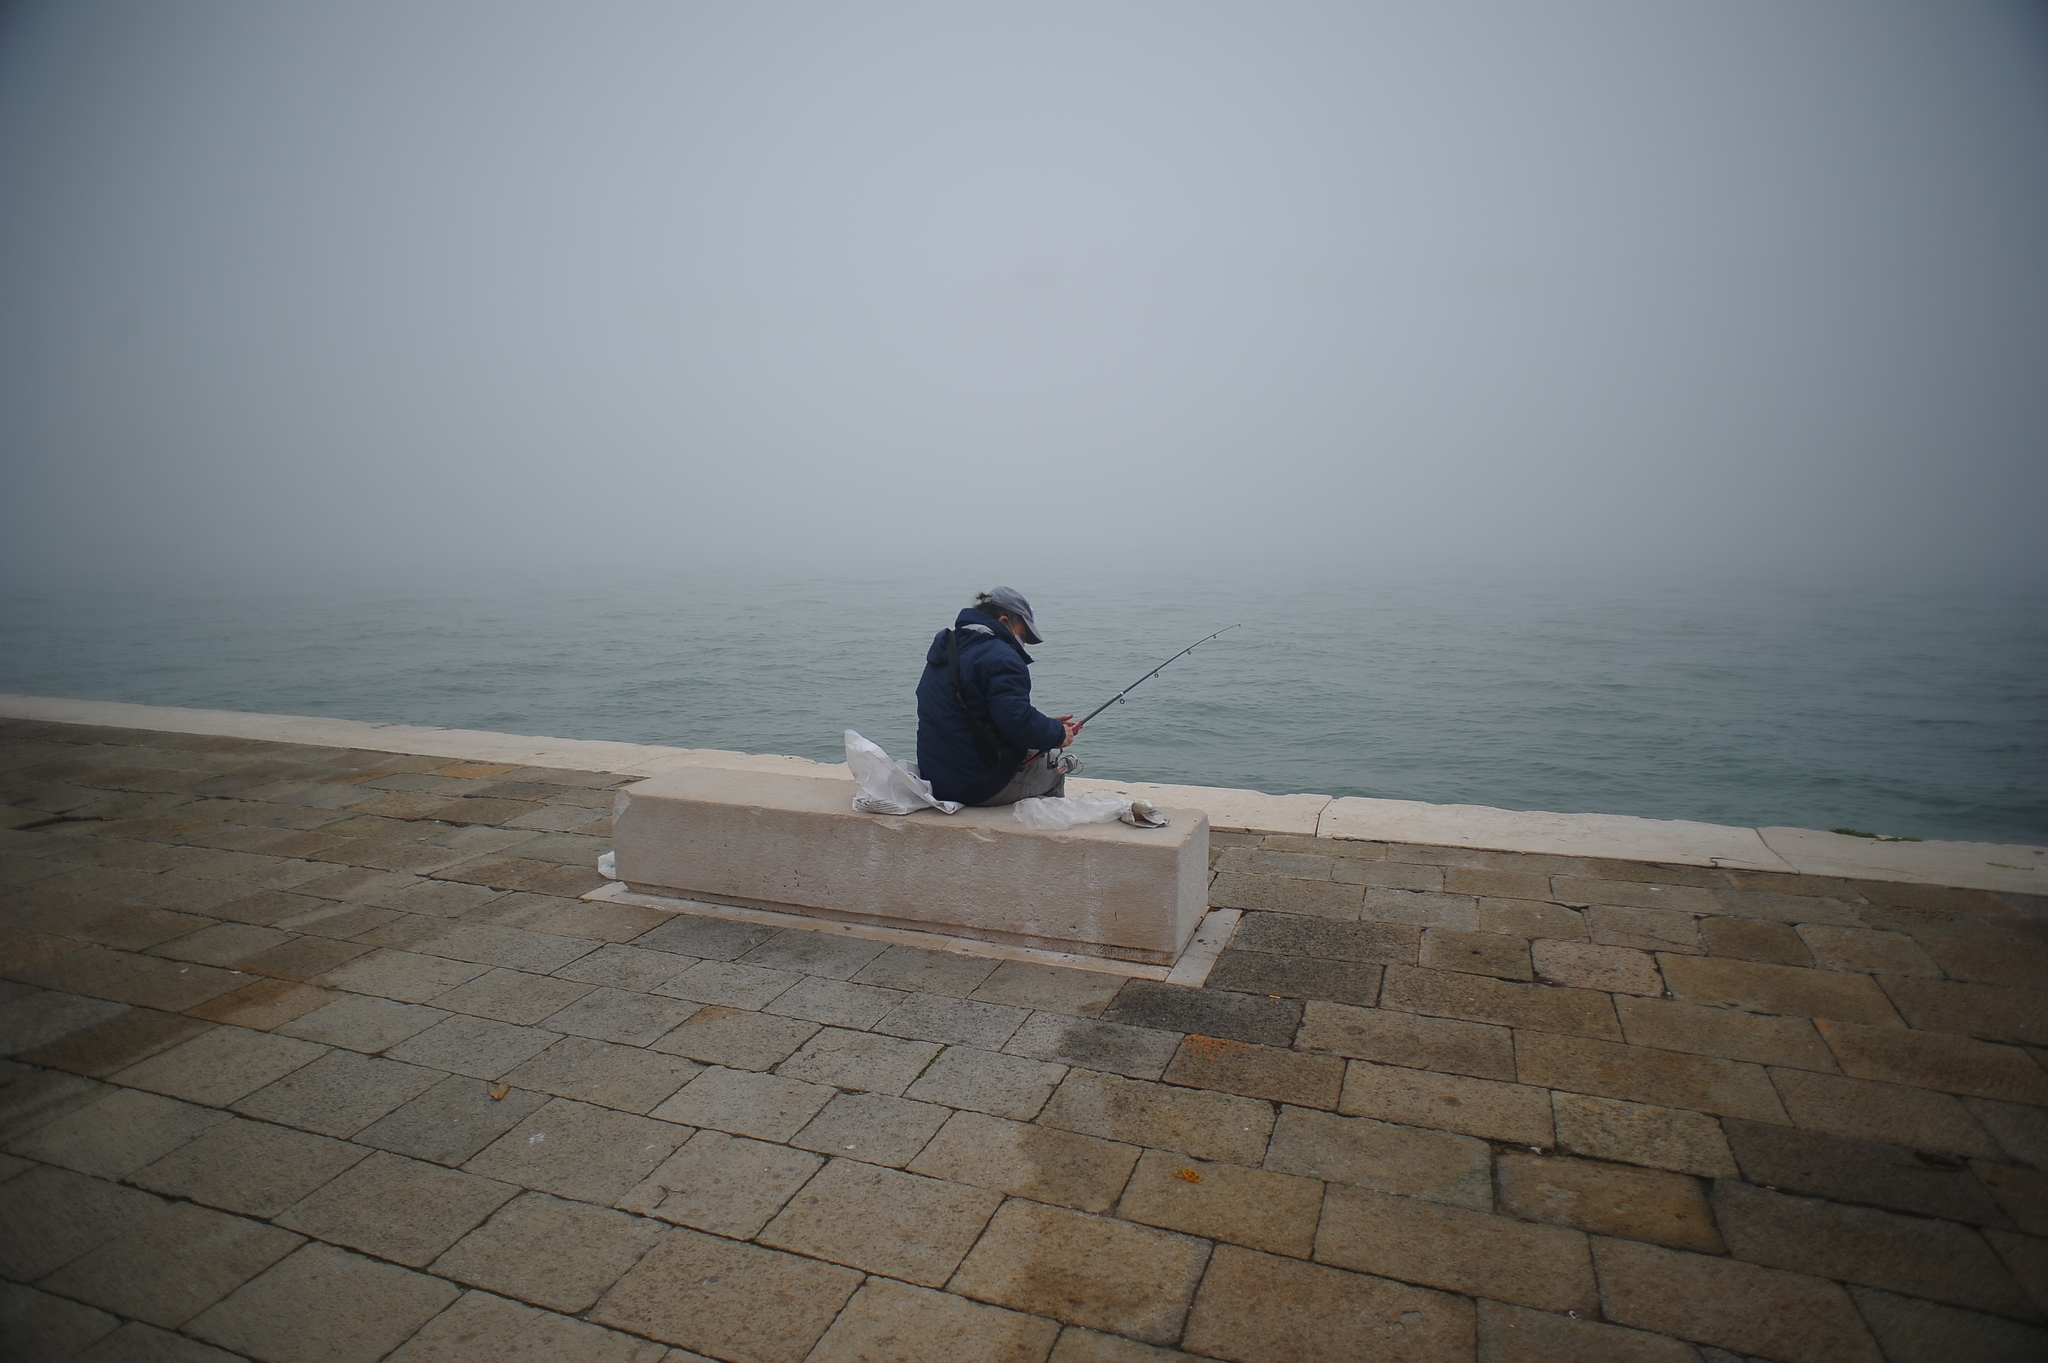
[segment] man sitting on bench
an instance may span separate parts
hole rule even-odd
[[[935,636],[917,689],[918,715],[917,762],[937,798],[978,806],[1002,806],[1030,797],[1064,795],[1065,776],[1079,765],[1062,750],[1074,742],[1080,730],[1070,714],[1051,718],[1031,706],[1030,658],[1022,644],[1041,644],[1029,602],[1012,588],[1000,587],[978,595],[973,605],[959,612],[954,627]]]

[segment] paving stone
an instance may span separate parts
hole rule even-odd
[[[1939,969],[1958,980],[2040,990],[2048,986],[2048,951],[2037,944],[2029,946],[1946,935],[1930,935],[1923,944],[1926,952]],[[1930,974],[1931,972],[1904,965],[1878,967],[1886,973]]]
[[[2044,1313],[2048,1313],[2048,1240],[1995,1229],[1986,1229],[1984,1236],[2037,1308]]]
[[[1432,926],[1423,933],[1418,962],[1421,967],[1524,981],[1534,978],[1528,940],[1515,936]]]
[[[849,977],[857,982],[912,992],[965,998],[994,975],[1000,963],[992,959],[929,950],[902,945],[891,945],[878,954]]]
[[[1149,1148],[1176,1150],[1201,1158],[1255,1166],[1261,1163],[1275,1117],[1269,1103],[1215,1092],[1178,1088],[1089,1071],[1070,1070],[1039,1119],[1048,1126]]]
[[[1052,1012],[1033,1012],[1003,1047],[1004,1051],[1032,1059],[1109,1072],[1141,1079],[1159,1079],[1182,1039],[1179,1033],[1074,1017]]]
[[[937,1363],[958,1357],[957,1348],[970,1341],[975,1358],[990,1363],[1043,1363],[1060,1329],[1050,1321],[881,1278],[870,1278],[844,1309],[806,1363]]]
[[[224,967],[234,967],[245,958],[265,949],[290,942],[293,935],[275,929],[236,922],[220,923],[180,936],[152,949],[150,953],[171,959]]]
[[[35,1130],[70,1112],[92,1105],[108,1093],[108,1086],[80,1076],[47,1071],[30,1073],[0,1089],[0,1140],[12,1140]]]
[[[1665,985],[1652,954],[1631,948],[1557,939],[1543,939],[1530,944],[1535,977],[1545,983],[1624,995],[1661,996]]]
[[[435,1274],[533,1304],[572,1314],[586,1310],[665,1236],[667,1227],[644,1218],[529,1192],[509,1202],[432,1263]]]
[[[1838,1136],[1902,1144],[1914,1149],[1994,1159],[1999,1150],[1961,1101],[1952,1096],[1915,1088],[1793,1070],[1772,1069],[1772,1080],[1793,1123],[1801,1128]]]
[[[838,936],[826,931],[789,929],[782,931],[748,951],[739,960],[749,965],[841,980],[849,979],[886,950],[886,944],[849,936]]]
[[[0,1223],[9,1229],[0,1239],[0,1276],[20,1281],[34,1280],[146,1222],[162,1205],[159,1199],[132,1189],[60,1169],[33,1165],[0,1185]]]
[[[933,1287],[944,1285],[1003,1199],[998,1193],[854,1161],[834,1160],[800,1189],[758,1238],[762,1243]]]
[[[1383,1008],[1419,1014],[1618,1041],[1622,1036],[1611,997],[1607,993],[1497,980],[1467,974],[1389,966],[1380,1002]]]
[[[663,1346],[474,1290],[425,1325],[391,1357],[392,1363],[662,1363],[665,1357],[673,1363],[697,1357],[668,1350]]]
[[[1267,911],[1344,920],[1358,920],[1364,904],[1365,887],[1322,880],[1305,880],[1284,876],[1223,872],[1214,877],[1209,889],[1208,902],[1212,907]]]
[[[1135,979],[1127,981],[1103,1016],[1104,1021],[1276,1046],[1290,1045],[1302,1014],[1300,1002],[1172,985]]]
[[[1890,1363],[1946,1363],[1967,1358],[1976,1363],[2034,1363],[2048,1353],[2048,1330],[1864,1287],[1852,1287],[1849,1291]]]
[[[1617,998],[1616,1002],[1626,1037],[1631,1045],[1836,1074],[1840,1068],[1810,1019],[1769,1016],[1729,1008],[1713,1007],[1660,999]]]
[[[1765,1068],[1757,1065],[1646,1048],[1530,1032],[1517,1034],[1518,1072],[1524,1084],[1761,1121],[1788,1121]]]
[[[2036,1105],[2048,1105],[2048,1075],[2024,1050],[1947,1034],[1868,1027],[1821,1020],[1816,1024],[1848,1076],[1940,1090],[1945,1092]]]
[[[1698,938],[1698,921],[1692,911],[1657,907],[1590,906],[1584,913],[1593,943],[1649,951],[1697,954],[1703,951]]]
[[[133,1174],[132,1181],[141,1187],[247,1215],[272,1217],[351,1167],[370,1152],[344,1142],[255,1121],[233,1120],[214,1126]]]
[[[1699,1112],[1559,1092],[1552,1097],[1558,1149],[1563,1152],[1710,1177],[1734,1176],[1738,1171],[1719,1123]]]
[[[1233,949],[1223,950],[1211,969],[1204,985],[1209,989],[1258,996],[1289,999],[1329,999],[1370,1007],[1377,999],[1383,974],[1383,967]]]
[[[208,1106],[222,1107],[324,1055],[327,1048],[309,1042],[235,1027],[222,1027],[205,1032],[115,1074],[114,1081],[125,1086],[145,1089]]]
[[[1000,1050],[1030,1014],[1026,1010],[942,995],[912,994],[875,1025],[875,1030],[889,1035],[927,1041],[974,1046],[986,1050]]]
[[[1770,890],[1716,890],[1715,895],[1724,912],[1740,916],[1801,925],[1818,923],[1851,926],[1862,925],[1852,901],[1856,894],[1844,882],[1833,882],[1832,889],[1813,888],[1813,893]]]
[[[820,1029],[817,1023],[712,1005],[698,1010],[667,1035],[652,1044],[651,1049],[681,1055],[704,1063],[763,1072],[782,1062]]]
[[[424,1267],[518,1191],[508,1185],[417,1160],[376,1151],[275,1218],[277,1224],[327,1242],[342,1245],[414,1267]]]
[[[863,1281],[856,1271],[680,1228],[661,1242],[591,1310],[588,1319],[722,1358],[754,1363],[800,1363]]]
[[[1460,1359],[1474,1356],[1473,1304],[1442,1293],[1219,1244],[1190,1316],[1183,1344],[1201,1355],[1292,1363],[1368,1363],[1396,1359]]]
[[[1915,939],[1902,933],[1820,924],[1802,924],[1797,932],[1819,966],[1829,970],[1941,977],[1941,967]]]
[[[1895,1027],[1902,1025],[1885,994],[1869,977],[1756,962],[1707,957],[1687,957],[1667,954],[1658,957],[1671,991],[1681,1001],[1736,1008],[1759,1013],[1832,1019]]]
[[[0,1354],[23,1363],[72,1359],[118,1327],[118,1318],[86,1306],[15,1284],[0,1283]]]
[[[1512,1033],[1506,1028],[1376,1009],[1354,1008],[1331,1002],[1309,1001],[1297,1046],[1304,1050],[1332,1051],[1339,1055],[1428,1070],[1510,1081],[1515,1077]]]
[[[1711,956],[1738,958],[1794,966],[1812,966],[1813,959],[1799,933],[1783,923],[1736,917],[1709,917],[1699,921],[1699,942]]]
[[[1116,1203],[1140,1152],[1133,1146],[1033,1124],[1014,1122],[974,1112],[957,1112],[908,1165],[912,1172],[1084,1211],[1106,1212]]]
[[[1176,1350],[1159,1348],[1114,1336],[1071,1326],[1061,1331],[1059,1341],[1047,1363],[1172,1363],[1194,1357]]]
[[[1330,878],[1342,884],[1364,884],[1369,887],[1417,891],[1449,891],[1460,896],[1472,894],[1477,891],[1448,883],[1452,872],[1440,866],[1407,864],[1390,860],[1376,861],[1352,858],[1334,860]],[[1458,868],[1469,877],[1473,872],[1471,868]]]
[[[1665,1336],[1648,1334],[1605,1323],[1483,1300],[1477,1302],[1478,1363],[1699,1363],[1700,1355],[1690,1345]]]
[[[366,1053],[379,1053],[425,1030],[450,1016],[442,1009],[366,995],[342,994],[329,1004],[277,1029],[280,1034]]]
[[[350,1363],[380,1359],[458,1297],[457,1289],[437,1279],[316,1243],[305,1246],[192,1321],[191,1332],[222,1347],[278,1363],[309,1363],[314,1360]]]
[[[816,1155],[765,1142],[730,1136],[714,1130],[696,1133],[647,1178],[618,1200],[618,1206],[629,1211],[737,1239],[752,1239],[825,1162]]]
[[[934,1042],[910,1041],[870,1033],[827,1028],[817,1033],[794,1055],[780,1065],[777,1073],[784,1077],[899,1096],[937,1056],[942,1048]]]
[[[611,1204],[670,1156],[689,1134],[672,1125],[649,1118],[557,1098],[546,1104],[462,1166],[468,1172],[578,1200]]]
[[[428,1089],[445,1077],[440,1072],[345,1051],[329,1051],[317,1060],[235,1102],[233,1109],[246,1115],[331,1136],[348,1137]]]
[[[633,941],[635,946],[671,952],[704,960],[731,961],[776,935],[779,929],[756,924],[683,914],[679,914]]]
[[[1005,961],[967,996],[978,1000],[1087,1017],[1099,1017],[1116,996],[1123,982],[1121,977],[1098,972],[1017,961]],[[926,992],[948,992],[930,983],[918,985]],[[888,959],[887,955],[876,962],[876,966]]]
[[[1281,1109],[1264,1165],[1274,1171],[1484,1211],[1492,1209],[1491,1150],[1485,1141],[1465,1136],[1396,1125],[1367,1118],[1345,1117],[1292,1106]]]
[[[138,1090],[114,1089],[96,1101],[45,1124],[9,1144],[10,1152],[105,1179],[123,1179],[228,1119],[228,1114]]]
[[[1712,1202],[1723,1235],[1736,1258],[1779,1268],[1795,1268],[1832,1278],[2023,1319],[2038,1319],[2040,1315],[1980,1236],[1962,1226],[1773,1192],[1731,1180],[1717,1181]]]
[[[705,960],[690,968],[659,988],[659,994],[673,998],[752,1010],[764,1008],[807,978],[795,972],[774,970],[744,964]]]
[[[18,980],[44,988],[174,1012],[189,1008],[238,987],[246,981],[228,971],[204,965],[182,963],[88,946],[9,973]]]
[[[530,1025],[546,1019],[592,992],[592,986],[513,970],[493,969],[438,997],[436,1007],[509,1023]],[[554,1030],[573,1031],[577,1029],[556,1024]]]
[[[127,907],[102,917],[99,912],[105,905],[94,905],[88,911],[96,921],[71,929],[76,937],[98,945],[126,951],[144,952],[163,943],[213,924],[218,920],[206,916],[161,910],[144,910]]]
[[[130,1321],[78,1357],[78,1363],[234,1363],[235,1356],[196,1341],[140,1322]]]
[[[1403,924],[1419,927],[1444,927],[1466,930],[1477,929],[1477,898],[1470,896],[1377,887],[1367,889],[1361,916],[1365,920],[1379,923]]]
[[[28,996],[0,1006],[0,1054],[11,1056],[41,1047],[128,1011],[128,1005],[52,990],[34,992]]]
[[[637,992],[652,992],[675,978],[697,962],[696,958],[624,945],[609,944],[558,969],[555,973],[558,978]]]
[[[1832,1281],[1716,1256],[1699,1255],[1631,1241],[1595,1237],[1593,1251],[1601,1283],[1603,1312],[1609,1321],[1722,1347],[1744,1354],[1803,1363],[1883,1363],[1882,1356],[1844,1290]]]
[[[2038,1168],[2048,1168],[2048,1112],[2032,1106],[1999,1102],[1987,1099],[1967,1098],[1963,1100],[1966,1110],[1978,1120],[2009,1159]]]
[[[504,1081],[518,1088],[534,1089],[554,1095],[634,1113],[649,1113],[699,1072],[701,1067],[682,1058],[570,1035],[507,1074]]]
[[[1321,1181],[1227,1164],[1196,1161],[1169,1152],[1152,1151],[1142,1155],[1117,1207],[1117,1214],[1124,1219],[1299,1258],[1308,1258],[1314,1244],[1323,1193]]]
[[[1513,1152],[1502,1153],[1496,1171],[1500,1209],[1505,1215],[1629,1239],[1643,1240],[1704,1253],[1724,1253],[1726,1248],[1715,1228],[1714,1217],[1699,1182],[1686,1176],[1613,1164]]]
[[[652,1114],[666,1121],[780,1142],[785,1142],[812,1119],[834,1094],[833,1088],[797,1080],[720,1067],[708,1068]]]
[[[1974,1171],[2000,1207],[2022,1231],[2035,1235],[2048,1236],[2048,1173],[1979,1161],[1973,1165]],[[1984,1219],[1952,1217],[1948,1219]]]
[[[947,1047],[906,1090],[908,1097],[1027,1122],[1036,1116],[1067,1071],[1066,1067],[964,1046]]]
[[[779,1015],[803,1018],[824,1024],[859,1030],[873,1027],[906,997],[901,991],[823,978],[803,977],[798,982],[774,998],[772,1004],[755,1005]]]
[[[1550,1094],[1538,1088],[1351,1060],[1338,1110],[1346,1115],[1370,1117],[1402,1125],[1449,1131],[1517,1144],[1549,1147],[1554,1141]]]
[[[975,1299],[1156,1344],[1176,1341],[1209,1254],[1209,1245],[1195,1238],[1023,1200],[1010,1200],[1000,1208],[952,1281],[952,1290]]]
[[[562,1039],[560,1033],[455,1014],[388,1050],[392,1058],[482,1079],[497,1079]]]
[[[1553,896],[1560,901],[1572,904],[1658,909],[1695,915],[1717,913],[1721,902],[1704,890],[1686,886],[1683,868],[1657,867],[1657,873],[1671,875],[1671,881],[1659,883],[1567,876],[1554,877],[1552,881]],[[1637,874],[1651,869],[1634,863],[1626,863],[1616,868]]]
[[[897,1167],[908,1164],[953,1113],[940,1105],[869,1092],[837,1094],[790,1142],[793,1146],[841,1157]]]
[[[1934,1163],[1906,1149],[1869,1140],[1856,1140],[1789,1127],[1730,1119],[1722,1124],[1744,1179],[1756,1185],[1848,1203],[1859,1203],[1974,1224],[2000,1224],[2002,1217],[1983,1184],[1957,1161]]]
[[[1326,962],[1415,965],[1422,934],[1421,928],[1394,924],[1332,921],[1284,914],[1255,912],[1243,914],[1231,938],[1231,948],[1252,952],[1309,957]]]
[[[1335,1109],[1344,1078],[1344,1062],[1336,1056],[1307,1055],[1288,1050],[1205,1036],[1188,1036],[1165,1073],[1165,1082],[1326,1109]]]
[[[413,1003],[424,1003],[484,973],[487,967],[408,951],[380,949],[348,962],[315,979],[322,986]]]
[[[129,1228],[39,1281],[44,1290],[168,1329],[175,1329],[292,1251],[302,1238],[286,1231],[187,1203],[161,1204]]]
[[[1401,1280],[1546,1309],[1596,1311],[1598,1293],[1584,1235],[1572,1229],[1524,1223],[1493,1215],[1336,1184],[1328,1190],[1314,1253],[1319,1262]]]
[[[190,1011],[190,1015],[211,1021],[262,1030],[271,1030],[325,1006],[341,996],[331,991],[283,979],[260,979],[253,983],[202,1004]]]
[[[1478,930],[1507,933],[1531,939],[1561,939],[1588,940],[1591,935],[1583,911],[1537,899],[1532,895],[1493,897],[1482,895],[1478,902]],[[1480,893],[1467,886],[1459,886],[1462,893]],[[1547,881],[1547,877],[1531,877],[1538,881]],[[1548,889],[1536,891],[1547,896]]]

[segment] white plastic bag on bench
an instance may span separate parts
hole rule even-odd
[[[1126,797],[1080,795],[1064,797],[1038,797],[1019,800],[1013,806],[1017,820],[1029,828],[1050,831],[1062,830],[1080,824],[1106,823],[1122,819],[1130,810],[1132,801]]]
[[[931,785],[917,773],[915,766],[894,761],[877,745],[850,729],[844,731],[846,761],[860,789],[851,803],[854,811],[871,814],[902,815],[929,807],[950,815],[958,812],[963,806],[956,802],[938,800],[933,795]]]

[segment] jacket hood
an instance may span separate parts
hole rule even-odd
[[[970,636],[982,634],[1009,645],[1027,665],[1034,661],[1019,641],[992,616],[978,609],[970,607],[960,610],[954,625],[955,629],[966,628]],[[945,668],[948,664],[946,632],[942,631],[935,638],[927,656],[927,665]],[[963,647],[969,642],[963,638]]]

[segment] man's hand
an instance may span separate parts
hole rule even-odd
[[[1064,728],[1064,738],[1060,745],[1063,749],[1073,744],[1081,734],[1082,725],[1074,722],[1072,714],[1054,717]]]

